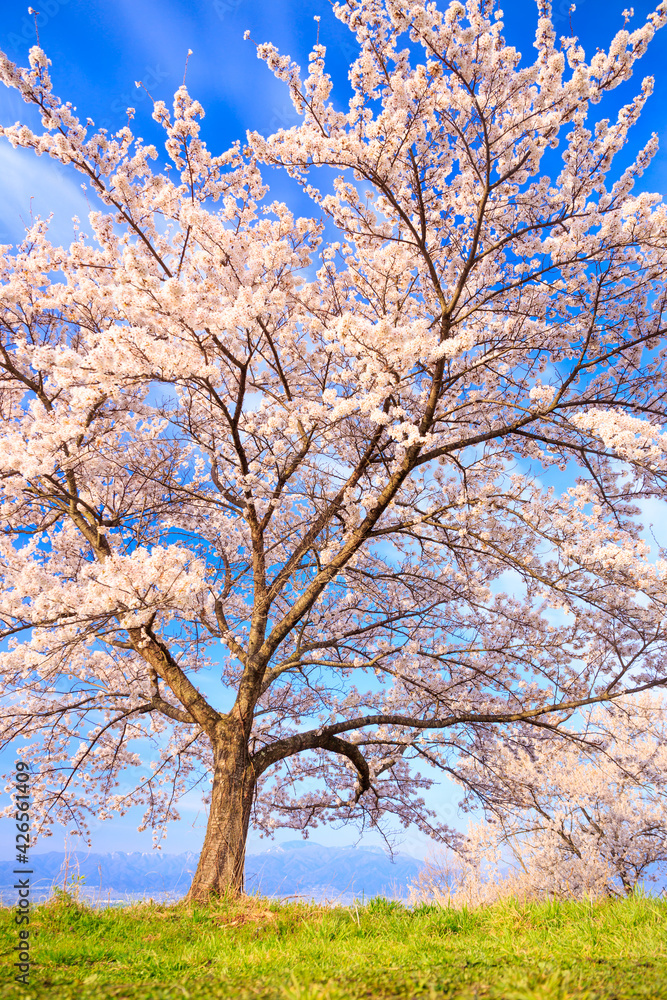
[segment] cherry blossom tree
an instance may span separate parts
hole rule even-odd
[[[485,742],[482,756],[471,752],[458,769],[459,779],[464,783],[468,805],[483,803],[488,822],[473,825],[457,852],[430,858],[413,887],[414,899],[439,901],[454,905],[488,903],[507,896],[539,898],[627,897],[641,882],[655,882],[667,872],[667,707],[664,700],[644,694],[641,698],[618,700],[585,712],[576,728],[564,727],[558,732],[516,733]]]
[[[39,760],[33,784],[43,824],[70,821],[85,833],[87,819],[144,804],[144,823],[158,830],[175,817],[183,793],[207,786],[208,828],[189,898],[242,888],[246,832],[337,821],[376,825],[393,818],[441,838],[452,835],[422,801],[424,763],[450,774],[467,753],[514,728],[557,733],[574,709],[664,684],[666,561],[654,561],[642,534],[639,501],[665,497],[664,275],[667,268],[667,217],[660,198],[634,189],[657,147],[655,135],[622,169],[613,165],[652,90],[648,78],[614,117],[589,122],[593,106],[626,81],[667,14],[665,1],[635,31],[627,24],[589,59],[575,36],[556,39],[547,2],[539,3],[533,63],[504,41],[501,15],[490,0],[435,4],[351,0],[334,8],[359,45],[346,109],[333,99],[323,44],[314,45],[306,75],[267,43],[256,50],[288,88],[301,121],[267,138],[255,134],[216,156],[201,138],[202,108],[184,86],[152,112],[167,158],[125,126],[111,135],[54,96],[46,54],[36,46],[25,69],[2,57],[1,78],[31,106],[34,117],[0,131],[13,145],[49,155],[79,173],[98,206],[67,248],[51,243],[46,222],[37,219],[2,264],[2,503],[2,743],[23,737]],[[315,218],[301,218],[271,196],[260,170],[284,170],[313,201]]]

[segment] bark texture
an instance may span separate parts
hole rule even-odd
[[[246,844],[256,777],[248,758],[246,741],[242,734],[236,733],[214,746],[214,772],[208,823],[204,842],[196,871],[186,898],[192,902],[207,904],[213,897],[242,893],[244,886],[244,871]]]

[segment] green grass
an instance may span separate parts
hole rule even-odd
[[[612,998],[667,999],[667,901],[643,898],[603,903],[506,903],[471,911],[424,907],[413,911],[379,899],[364,906],[329,908],[300,904],[286,905],[252,898],[202,909],[148,903],[96,911],[63,897],[33,909],[31,948],[34,958],[30,987],[14,985],[11,950],[17,938],[12,909],[0,909],[1,960],[4,964],[0,998],[79,1000],[213,1000],[368,1000],[457,998],[503,1000],[597,1000]]]

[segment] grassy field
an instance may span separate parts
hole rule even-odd
[[[324,1000],[474,998],[500,1000],[597,1000],[601,998],[667,998],[667,901],[638,898],[620,902],[524,904],[512,902],[472,911],[424,907],[413,911],[379,899],[364,906],[329,908],[299,904],[287,905],[252,898],[202,909],[144,903],[118,909],[94,910],[63,896],[33,910],[31,946],[34,961],[29,987],[13,983],[16,933],[12,910],[0,909],[3,972],[0,999],[119,1000]]]

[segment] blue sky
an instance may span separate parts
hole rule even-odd
[[[253,44],[242,40],[246,28],[256,42],[271,41],[303,65],[316,36],[315,14],[321,16],[320,38],[327,47],[327,61],[336,82],[335,94],[343,102],[347,95],[346,70],[351,52],[349,32],[332,15],[328,0],[159,0],[37,0],[40,40],[52,60],[55,90],[98,124],[115,129],[125,123],[125,107],[136,106],[137,131],[147,139],[152,131],[147,94],[133,85],[141,79],[153,96],[168,100],[182,81],[187,49],[193,49],[187,76],[188,87],[207,109],[203,133],[213,149],[220,152],[249,128],[267,132],[296,122],[286,90],[257,58]],[[83,216],[88,211],[77,177],[48,160],[37,160],[28,153],[0,147],[0,170],[3,180],[0,202],[0,242],[15,241],[32,206],[34,213],[56,211],[55,230],[66,238],[72,233],[68,221],[75,212]],[[580,0],[571,23],[589,51],[607,42],[623,21],[621,12],[629,0]],[[642,74],[655,74],[657,87],[648,112],[636,133],[637,146],[655,128],[665,137],[665,115],[659,112],[667,103],[667,75],[662,70],[667,60],[667,31],[659,34],[642,64]],[[35,42],[35,28],[24,0],[3,0],[0,45],[13,61],[26,64],[28,47]],[[504,6],[507,38],[531,59],[535,16],[535,0],[509,0]],[[664,191],[667,186],[667,141],[645,178],[647,188]],[[13,123],[23,111],[15,94],[0,90],[0,120]],[[567,32],[570,0],[554,0],[557,31]],[[641,0],[635,4],[635,24],[641,23],[655,4]],[[619,100],[627,100],[635,82],[615,92]]]
[[[297,122],[286,91],[257,58],[253,44],[242,40],[247,28],[256,42],[271,41],[303,65],[316,36],[315,14],[321,16],[320,39],[328,48],[327,62],[336,84],[334,94],[341,103],[348,97],[346,71],[352,51],[349,34],[333,15],[327,0],[124,0],[35,0],[41,44],[51,59],[55,91],[100,125],[115,130],[125,123],[125,107],[136,107],[136,132],[147,139],[152,135],[149,101],[144,92],[135,88],[134,80],[142,80],[153,97],[168,101],[182,81],[187,49],[192,49],[187,76],[188,87],[205,107],[204,136],[214,152],[220,152],[251,128],[267,133]],[[70,239],[72,215],[85,216],[88,210],[78,176],[49,160],[0,144],[0,244],[18,241],[31,214],[54,215],[53,238]],[[657,83],[648,111],[633,137],[631,150],[639,148],[652,130],[660,134],[661,150],[641,184],[646,189],[667,192],[667,29],[657,36],[641,66],[641,75],[654,74]],[[623,22],[621,12],[630,0],[579,0],[571,22],[588,52],[606,44]],[[36,41],[34,23],[23,0],[2,0],[0,46],[12,60],[25,66],[29,47]],[[138,818],[134,816],[101,825],[94,831],[94,850],[150,850],[150,833],[136,833]],[[531,59],[536,11],[534,0],[508,0],[504,3],[506,38]],[[173,828],[163,849],[174,852],[198,849],[203,838],[205,818],[195,795],[183,811],[183,820]],[[458,790],[449,784],[428,795],[444,820],[456,825]],[[0,121],[8,125],[23,116],[23,107],[14,94],[0,90]],[[313,832],[314,841],[339,844],[355,842],[354,831],[328,831],[322,828]],[[557,31],[567,34],[570,0],[556,0],[554,7]],[[404,849],[420,855],[428,848],[425,838],[410,832],[403,835]],[[637,78],[613,97],[616,104],[628,100],[640,84]],[[0,824],[0,847],[8,847],[14,831],[8,820]],[[635,2],[635,25],[643,22],[654,3]],[[274,194],[294,201],[295,191],[281,178]],[[61,834],[40,844],[40,850],[63,849]],[[261,842],[251,836],[250,850],[261,849]],[[294,839],[293,831],[279,839]]]

